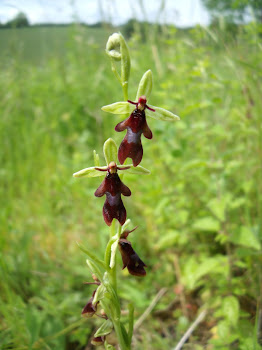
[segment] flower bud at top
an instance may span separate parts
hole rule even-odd
[[[116,33],[115,33],[110,36],[109,37],[106,46],[106,52],[108,55],[110,57],[119,61],[121,60],[120,41],[120,34]]]

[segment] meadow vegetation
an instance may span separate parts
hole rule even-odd
[[[153,69],[154,85],[149,103],[166,108],[182,117],[178,123],[162,123],[152,119],[147,121],[155,136],[152,141],[143,143],[146,156],[141,164],[153,173],[148,178],[125,175],[125,184],[132,188],[134,196],[124,200],[134,226],[139,225],[139,230],[132,236],[134,248],[148,265],[147,276],[143,279],[127,277],[126,271],[118,271],[120,294],[124,310],[129,301],[135,303],[136,321],[162,289],[163,295],[147,318],[135,332],[134,350],[173,349],[200,311],[207,310],[207,314],[183,349],[234,350],[258,350],[262,341],[261,319],[262,315],[262,254],[262,129],[261,120],[262,73],[261,28],[259,24],[251,23],[237,28],[233,35],[218,28],[196,28],[183,32],[169,26],[144,28],[142,41],[139,25],[128,41],[132,62],[129,98],[134,100],[139,79],[147,69]],[[75,171],[93,165],[93,149],[101,155],[104,141],[112,135],[119,146],[122,136],[112,131],[121,118],[101,111],[100,107],[122,99],[122,91],[114,78],[104,51],[109,32],[106,28],[75,27],[6,29],[0,31],[0,126],[1,229],[0,244],[0,349],[35,349],[70,350],[91,349],[90,338],[100,323],[100,319],[84,320],[79,316],[93,289],[82,283],[90,279],[84,256],[77,245],[77,240],[103,256],[108,233],[101,219],[101,201],[93,195],[101,179],[77,180],[71,176]]]

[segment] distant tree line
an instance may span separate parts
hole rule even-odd
[[[262,0],[202,0],[203,4],[209,11],[214,18],[223,16],[227,21],[227,22],[236,23],[242,22],[246,20],[248,15],[254,17],[252,18],[259,22],[262,22]]]
[[[27,27],[30,25],[28,20],[26,16],[23,12],[19,12],[13,19],[4,24],[1,24],[0,22],[0,28],[18,28]]]

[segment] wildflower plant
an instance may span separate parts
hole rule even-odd
[[[110,227],[110,233],[103,260],[99,258],[91,251],[79,244],[80,249],[87,255],[87,264],[94,280],[86,284],[94,284],[96,288],[82,311],[82,316],[88,318],[96,315],[104,319],[99,329],[95,333],[92,342],[93,346],[104,344],[105,349],[111,350],[116,349],[107,342],[106,336],[115,330],[120,350],[127,350],[131,349],[133,331],[134,315],[133,305],[129,304],[129,317],[128,326],[124,324],[121,318],[121,307],[117,289],[117,273],[116,254],[119,249],[123,264],[122,269],[126,268],[131,275],[142,277],[146,275],[146,265],[140,258],[134,250],[131,243],[127,238],[137,227],[130,230],[127,229],[130,224],[130,219],[127,220],[127,213],[122,196],[131,196],[131,190],[123,181],[123,177],[126,172],[135,175],[149,175],[150,171],[139,165],[143,157],[143,151],[141,139],[142,135],[148,139],[152,139],[153,134],[147,123],[147,116],[159,120],[170,121],[179,120],[178,116],[162,108],[148,104],[152,88],[152,73],[149,69],[143,76],[139,84],[135,101],[128,100],[128,87],[130,72],[130,57],[128,47],[121,33],[115,33],[109,37],[106,47],[106,52],[110,59],[112,70],[123,89],[124,101],[118,102],[102,107],[103,111],[127,117],[116,125],[115,129],[118,133],[126,130],[126,134],[118,149],[114,140],[110,138],[104,144],[103,151],[106,164],[101,166],[98,154],[94,150],[94,166],[83,169],[73,174],[74,177],[105,177],[94,193],[96,197],[106,196],[102,212],[105,223]],[[125,164],[128,157],[132,160],[132,164]],[[120,73],[117,71],[120,64]]]

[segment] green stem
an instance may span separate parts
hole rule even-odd
[[[120,320],[111,320],[113,321],[114,329],[116,333],[119,344],[121,350],[129,350],[131,349],[129,343],[126,331],[125,330],[124,326],[122,326]]]
[[[128,342],[131,348],[132,337],[133,333],[134,321],[134,308],[133,304],[130,303],[128,306],[129,312],[129,320],[128,337]]]
[[[122,82],[122,88],[124,97],[124,101],[127,101],[128,99],[128,82],[126,81],[127,82]]]

